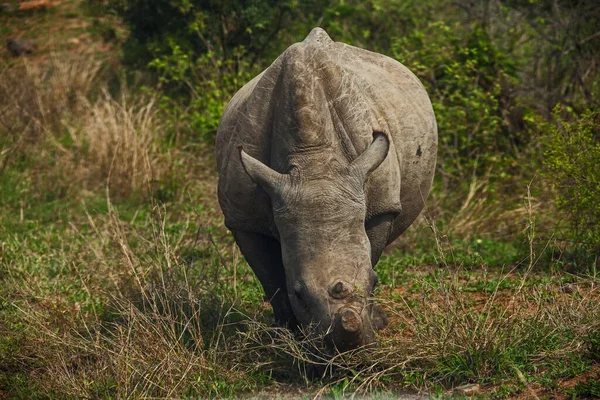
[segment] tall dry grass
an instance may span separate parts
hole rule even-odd
[[[62,254],[60,280],[53,284],[60,286],[59,290],[49,282],[44,265],[36,266],[37,254],[33,251],[23,254],[23,262],[15,259],[13,265],[6,265],[5,283],[14,295],[8,300],[18,312],[18,319],[28,327],[28,334],[21,353],[25,358],[35,359],[38,366],[35,372],[40,393],[50,396],[86,398],[93,397],[180,397],[188,394],[221,393],[222,387],[213,387],[215,382],[228,385],[236,379],[235,367],[228,360],[222,330],[228,313],[224,298],[211,294],[214,287],[197,279],[189,281],[186,274],[194,273],[178,254],[178,244],[183,239],[170,237],[165,228],[164,213],[160,210],[147,219],[148,229],[136,228],[122,220],[108,198],[109,213],[95,218],[88,214],[87,235],[74,225],[59,247],[69,249]],[[57,252],[50,252],[50,257],[55,257]]]
[[[57,146],[64,157],[64,168],[76,171],[76,178],[89,185],[105,181],[113,194],[128,194],[132,190],[144,188],[147,183],[160,178],[165,171],[165,166],[161,164],[160,136],[161,124],[157,115],[158,111],[154,99],[140,98],[133,100],[124,92],[116,99],[108,93],[107,89],[103,88],[98,99],[93,102],[87,102],[83,107],[83,118],[71,124],[64,123],[72,143],[69,147]]]
[[[323,347],[323,339],[309,333],[295,334],[287,329],[274,327],[271,320],[255,308],[249,308],[233,291],[217,293],[219,271],[235,260],[235,255],[226,253],[232,243],[209,240],[202,245],[204,254],[211,254],[193,265],[179,255],[190,243],[169,234],[164,209],[156,209],[149,219],[151,234],[122,220],[111,205],[107,215],[89,219],[94,235],[86,238],[90,258],[82,248],[72,264],[89,263],[85,271],[76,269],[70,275],[78,278],[86,301],[77,307],[64,298],[64,303],[55,302],[56,293],[40,289],[33,279],[25,280],[16,270],[9,273],[9,279],[20,295],[16,303],[22,318],[29,325],[28,343],[41,367],[37,371],[42,377],[41,393],[78,397],[160,397],[207,396],[226,397],[289,383],[315,397],[335,390],[346,395],[404,388],[426,391],[436,384],[450,388],[468,382],[485,382],[492,379],[519,384],[523,375],[532,372],[534,363],[564,362],[574,355],[585,351],[587,338],[600,330],[599,276],[582,276],[575,280],[575,293],[563,292],[554,284],[529,284],[536,257],[532,253],[528,269],[507,271],[489,292],[479,292],[475,297],[456,270],[442,269],[435,281],[418,277],[410,283],[422,287],[418,292],[404,292],[396,299],[383,292],[378,300],[390,314],[391,325],[381,333],[379,346],[340,353]],[[516,275],[521,281],[514,287],[503,289],[502,282]],[[530,220],[525,221],[533,242],[535,231]],[[236,291],[244,292],[241,281]],[[197,269],[206,271],[198,276]]]
[[[129,194],[133,191],[144,189],[147,183],[161,178],[165,170],[159,145],[161,133],[161,125],[156,104],[153,98],[130,95],[126,88],[121,88],[118,95],[113,96],[105,85],[107,72],[103,68],[103,60],[90,53],[84,52],[76,55],[63,55],[53,54],[47,62],[30,62],[24,59],[14,65],[6,67],[0,74],[0,170],[5,168],[8,163],[24,162],[36,172],[37,181],[42,190],[53,191],[53,185],[63,184],[67,186],[61,190],[65,195],[74,190],[93,190],[108,183],[113,195]]]
[[[61,132],[62,120],[77,115],[81,108],[82,100],[90,97],[101,80],[102,60],[89,54],[82,53],[75,56],[66,57],[54,54],[45,62],[31,62],[24,58],[12,64],[6,64],[0,72],[0,125],[4,138],[10,140],[14,150],[19,150],[21,146],[41,140],[42,135],[56,136]]]

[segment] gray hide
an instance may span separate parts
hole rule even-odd
[[[377,279],[373,269],[385,247],[408,228],[421,211],[431,186],[435,167],[437,146],[437,127],[430,101],[421,83],[407,68],[391,58],[331,40],[324,30],[315,27],[303,42],[292,45],[264,71],[239,90],[225,109],[218,131],[216,145],[219,179],[219,201],[225,217],[225,224],[232,232],[239,247],[263,286],[278,322],[293,326],[315,324],[340,350],[373,342],[373,331],[386,324],[385,313],[369,300]]]

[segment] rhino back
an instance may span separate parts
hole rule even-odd
[[[430,190],[436,161],[437,129],[430,101],[421,83],[407,68],[391,58],[341,43],[333,42],[322,29],[315,28],[305,40],[290,47],[268,68],[242,88],[232,99],[226,108],[218,130],[216,147],[219,172],[219,200],[225,216],[226,225],[231,229],[247,230],[277,236],[268,197],[257,189],[243,169],[236,146],[242,144],[246,152],[279,172],[288,172],[292,167],[301,168],[304,176],[317,175],[333,163],[348,164],[366,149],[372,140],[373,131],[385,132],[390,140],[390,150],[387,158],[370,177],[365,187],[367,202],[367,219],[380,214],[393,213],[397,215],[389,242],[401,234],[417,217]]]

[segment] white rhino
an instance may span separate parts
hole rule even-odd
[[[370,300],[377,278],[374,268],[385,247],[408,228],[421,211],[432,184],[437,153],[437,125],[428,95],[419,80],[403,65],[388,57],[332,40],[323,29],[314,28],[303,42],[292,45],[265,70],[238,91],[225,109],[217,134],[216,147],[219,176],[218,196],[225,220],[244,256],[260,281],[279,322],[294,327],[315,324],[340,350],[372,343],[375,330],[386,324],[385,313]]]

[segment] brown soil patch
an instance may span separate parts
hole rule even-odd
[[[558,389],[551,389],[542,387],[538,384],[530,384],[529,388],[514,396],[509,397],[508,400],[519,400],[542,399],[567,400],[572,398],[572,396],[564,392],[569,389],[573,389],[579,382],[584,382],[592,379],[596,379],[600,381],[600,364],[593,364],[587,371],[573,378],[561,380],[558,383]],[[487,391],[491,393],[491,390]]]

